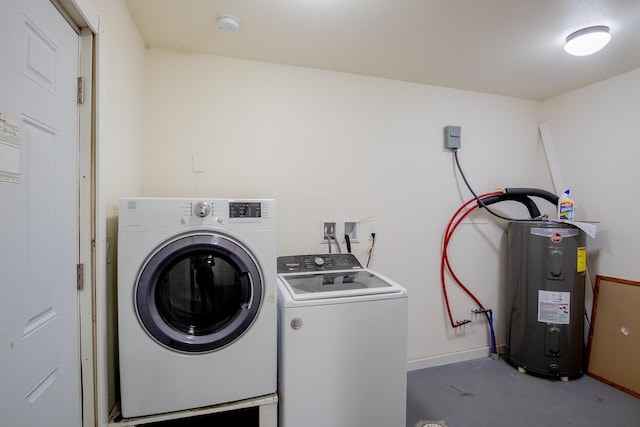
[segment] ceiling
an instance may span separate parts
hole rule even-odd
[[[392,79],[535,100],[542,100],[640,67],[640,0],[125,0],[146,44],[152,46]],[[611,27],[612,41],[601,51],[589,57],[571,57],[562,50],[566,36],[582,27],[604,25]],[[229,13],[240,20],[241,26],[238,32],[222,32],[217,29],[216,16]]]

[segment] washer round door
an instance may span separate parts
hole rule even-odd
[[[145,329],[154,340],[172,350],[188,353],[199,353],[215,351],[235,341],[249,328],[258,313],[262,298],[263,286],[258,267],[247,250],[229,238],[215,234],[196,234],[178,238],[165,245],[149,259],[142,270],[135,288],[135,305],[138,316]]]

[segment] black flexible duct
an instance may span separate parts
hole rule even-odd
[[[548,191],[534,188],[505,188],[503,194],[485,197],[477,201],[478,206],[482,208],[498,202],[507,201],[515,201],[523,204],[527,209],[531,219],[539,218],[541,214],[535,202],[529,197],[538,197],[543,199],[554,205],[557,205],[559,198],[554,194]]]
[[[478,202],[478,206],[481,207],[504,201],[515,201],[523,204],[527,209],[531,218],[538,218],[541,214],[537,206],[534,201],[525,195],[519,194],[508,194],[504,193],[499,195],[489,196],[481,199],[482,203]]]
[[[539,189],[531,188],[505,188],[504,191],[505,194],[520,195],[536,197],[542,198],[546,200],[553,205],[557,206],[559,200],[558,196],[548,191]]]

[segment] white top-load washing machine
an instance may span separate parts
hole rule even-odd
[[[276,242],[275,202],[271,200],[183,199],[169,198],[122,198],[119,207],[118,260],[118,325],[121,413],[126,418],[170,412],[218,404],[267,395],[276,392],[277,363]]]
[[[363,267],[352,254],[323,254],[279,257],[278,262],[278,351],[279,427],[352,427],[356,426],[379,427],[404,427],[406,422],[407,291],[402,286],[381,275]]]

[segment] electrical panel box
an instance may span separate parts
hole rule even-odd
[[[461,126],[446,126],[444,129],[444,140],[445,148],[452,149],[459,149],[461,146]]]

